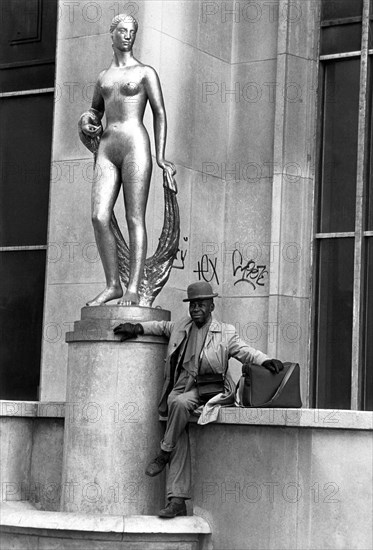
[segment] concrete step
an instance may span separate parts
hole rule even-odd
[[[1,505],[1,525],[0,546],[1,550],[9,550],[13,549],[22,550],[33,548],[40,550],[56,549],[61,550],[200,550],[207,550],[211,533],[210,525],[200,516],[188,516],[171,519],[162,519],[155,516],[119,516],[73,513],[40,511],[32,508],[29,502],[8,502]]]

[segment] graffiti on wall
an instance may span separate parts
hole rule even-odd
[[[255,291],[258,286],[264,286],[268,271],[266,265],[257,265],[253,259],[246,261],[239,250],[237,248],[232,252],[231,259],[233,282],[233,287],[240,283],[248,283]],[[215,283],[219,286],[219,277],[218,272],[217,257],[211,257],[207,254],[203,254],[197,264],[197,268],[192,273],[197,273],[199,281],[203,280],[210,283]]]
[[[255,291],[260,287],[264,287],[269,274],[267,266],[264,262],[257,262],[258,258],[249,258],[243,254],[239,247],[229,251],[224,251],[223,264],[228,260],[231,266],[230,272],[232,277],[232,285],[235,286],[241,284],[249,285],[251,289]],[[207,252],[202,253],[192,273],[196,274],[199,281],[203,281],[218,285],[220,284],[219,261],[218,255]],[[184,270],[186,266],[185,262],[188,252],[189,237],[183,237],[182,242],[173,265],[173,269]]]
[[[255,291],[258,286],[264,286],[265,282],[265,277],[268,273],[265,265],[257,265],[255,261],[251,259],[246,262],[243,259],[242,253],[237,249],[235,249],[232,254],[232,265],[233,277],[239,277],[234,281],[234,286],[240,283],[249,283]]]
[[[217,259],[216,257],[212,259],[205,253],[197,263],[197,269],[192,272],[199,274],[198,275],[198,281],[203,280],[210,283],[214,282],[219,286],[219,280],[217,270]]]
[[[176,258],[172,267],[174,269],[184,270],[185,268],[185,261],[187,254],[188,251],[186,247],[186,244],[183,244],[183,248],[178,248]],[[183,237],[183,239],[184,243],[188,243],[188,237]]]

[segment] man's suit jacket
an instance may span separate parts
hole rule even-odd
[[[259,365],[270,358],[263,353],[251,347],[239,337],[233,325],[220,322],[213,318],[200,356],[203,361],[208,363],[212,371],[218,373],[226,373],[228,365],[228,358],[233,357],[242,363],[249,361]],[[193,321],[190,317],[186,317],[177,322],[161,321],[150,321],[142,323],[144,334],[164,336],[169,338],[169,342],[165,362],[164,383],[159,404],[159,413],[163,416],[167,416],[167,398],[173,387],[175,371],[178,360],[185,348]]]

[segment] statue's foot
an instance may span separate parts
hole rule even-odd
[[[123,289],[119,286],[113,286],[109,287],[106,287],[103,292],[102,292],[93,299],[85,304],[88,306],[98,306],[103,304],[109,301],[119,298],[123,295]]]
[[[131,306],[135,306],[139,305],[139,297],[138,293],[134,292],[130,292],[128,290],[120,301],[118,301],[118,305]]]

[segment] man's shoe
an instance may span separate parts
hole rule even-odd
[[[171,499],[168,504],[165,508],[159,511],[158,516],[162,518],[173,518],[177,516],[186,516],[187,514],[186,507],[184,499]]]
[[[148,465],[145,471],[146,475],[153,477],[157,475],[163,471],[167,463],[169,462],[171,453],[161,453],[151,462]]]

